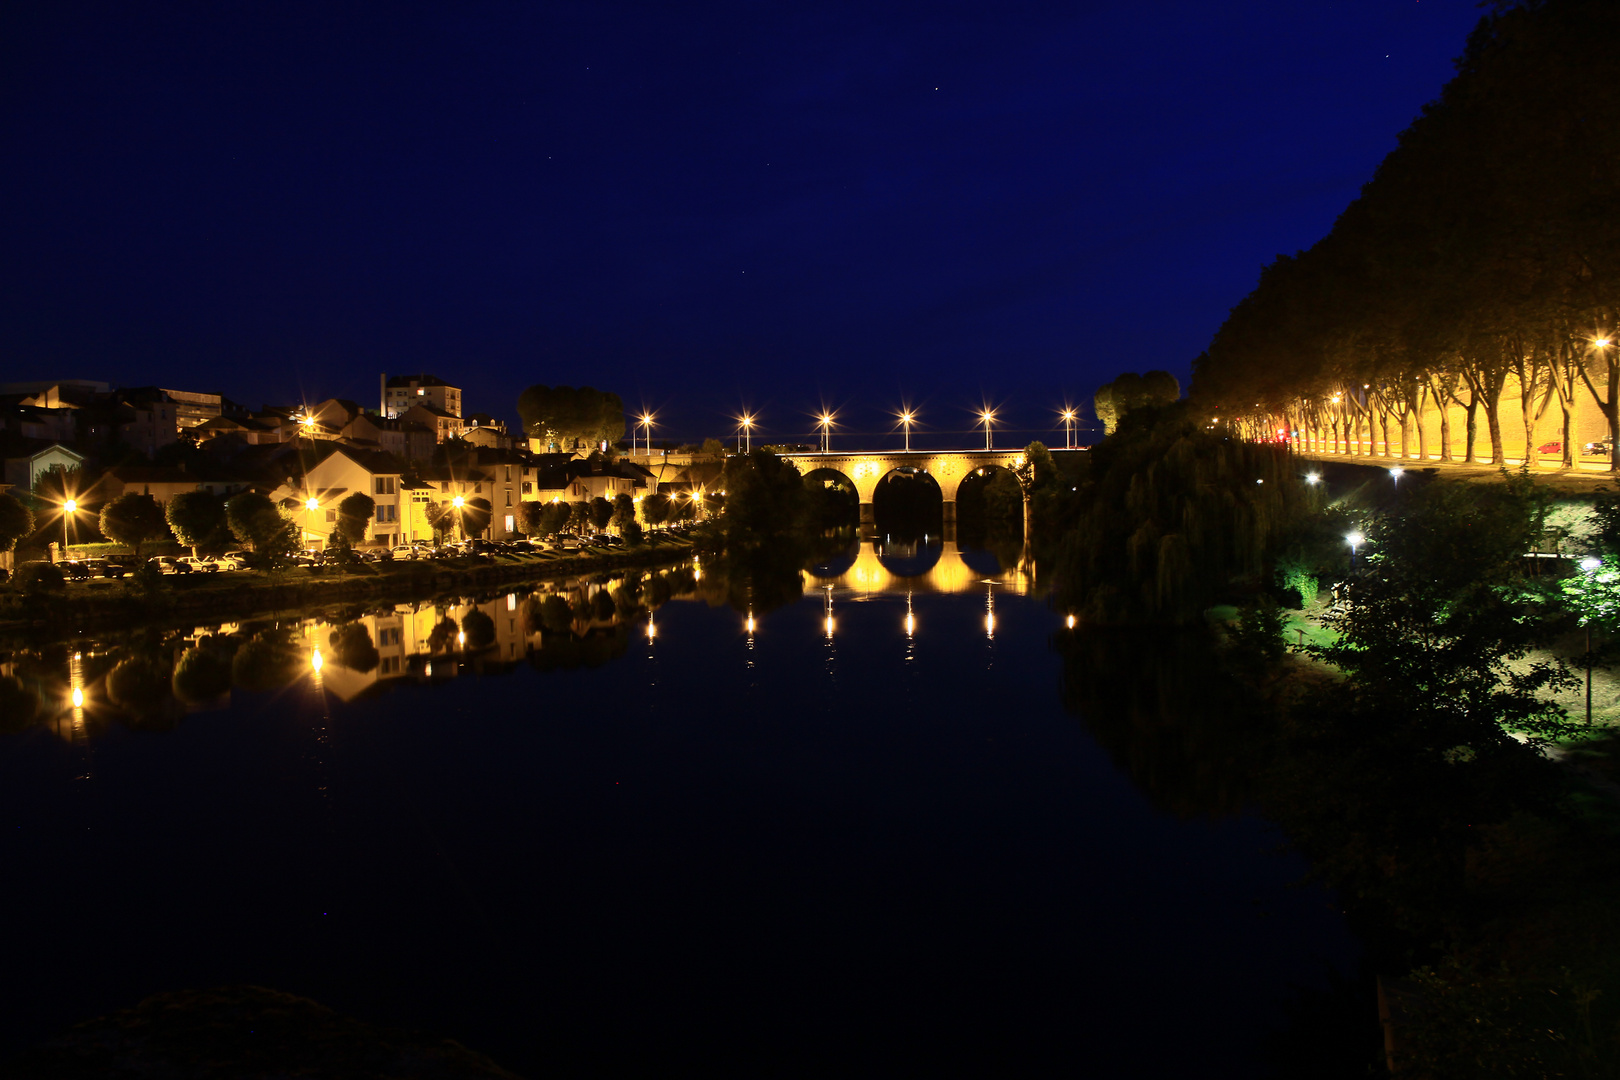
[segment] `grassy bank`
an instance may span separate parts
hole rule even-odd
[[[279,611],[319,608],[330,605],[384,603],[423,599],[442,593],[474,591],[513,582],[572,576],[667,563],[689,557],[692,547],[686,540],[660,539],[630,548],[587,548],[575,554],[542,553],[367,564],[343,572],[327,568],[291,570],[269,574],[252,570],[167,576],[148,590],[131,578],[70,583],[62,593],[25,595],[14,589],[0,590],[0,635],[37,642],[57,639],[81,632],[121,629],[136,625],[235,620]]]

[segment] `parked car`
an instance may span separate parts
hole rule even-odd
[[[502,550],[502,546],[498,542],[481,538],[475,538],[466,542],[464,550],[472,554],[493,554]]]
[[[1562,445],[1561,441],[1554,441],[1543,444],[1537,448],[1537,452],[1544,455],[1554,455],[1562,453]]]
[[[162,574],[167,575],[186,574],[192,572],[192,566],[173,556],[156,556],[147,560],[148,565],[155,567]]]
[[[214,557],[214,561],[224,570],[237,570],[246,569],[248,565],[248,553],[240,550],[233,550]]]
[[[121,579],[134,571],[133,563],[117,558],[106,558],[98,560],[90,560],[100,562],[101,576],[107,578]]]
[[[65,560],[58,565],[69,581],[81,581],[86,580],[93,576],[100,576],[100,568],[92,566],[89,560]]]
[[[1583,453],[1589,456],[1611,456],[1613,449],[1613,443],[1608,438],[1587,443],[1583,446]]]
[[[411,560],[422,557],[419,553],[426,549],[416,545],[397,545],[391,549],[391,555],[396,560]]]
[[[194,572],[218,572],[220,565],[217,561],[208,557],[182,556],[178,558],[178,562],[186,565]]]
[[[366,562],[377,563],[394,561],[395,555],[393,550],[386,548],[367,549],[361,556]]]
[[[578,537],[568,536],[562,538],[559,544],[560,549],[565,552],[576,552],[582,549],[582,544]]]

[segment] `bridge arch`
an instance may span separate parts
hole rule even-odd
[[[867,453],[811,452],[784,455],[785,460],[793,461],[802,474],[827,467],[848,478],[854,483],[860,505],[861,525],[871,525],[873,521],[872,499],[879,482],[896,468],[909,466],[927,473],[939,486],[943,503],[943,517],[947,526],[955,523],[958,487],[973,470],[989,465],[1015,469],[1024,457],[1021,447],[991,450],[925,451],[891,451]]]

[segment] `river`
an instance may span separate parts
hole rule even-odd
[[[303,995],[365,1020],[452,1037],[526,1076],[693,1070],[761,1075],[1259,1076],[1301,993],[1354,968],[1358,948],[1324,893],[1291,885],[1305,870],[1269,824],[1238,807],[1179,807],[1076,711],[1075,679],[1110,680],[1108,669],[1064,673],[1064,622],[1020,571],[1002,569],[991,555],[932,542],[911,547],[870,543],[803,576],[779,607],[751,610],[748,589],[716,590],[701,568],[641,580],[641,610],[620,579],[587,579],[441,603],[24,647],[0,655],[7,733],[0,736],[7,1006],[0,1014],[0,1060],[60,1028],[167,990],[247,982]]]

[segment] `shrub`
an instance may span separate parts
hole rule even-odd
[[[44,562],[27,562],[17,568],[14,577],[14,583],[19,590],[28,594],[37,594],[63,591],[66,586],[66,578],[59,566]]]

